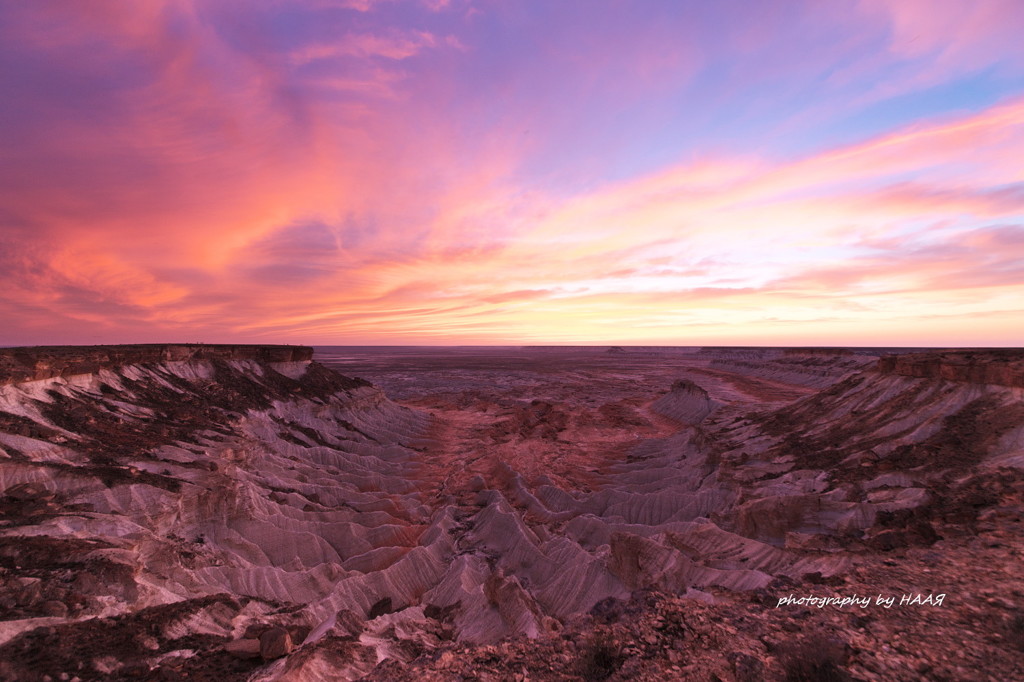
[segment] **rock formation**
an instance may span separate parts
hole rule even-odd
[[[652,409],[659,413],[686,424],[694,425],[698,424],[713,413],[722,403],[711,399],[707,391],[689,379],[681,379],[674,382],[669,392],[652,404]]]
[[[398,405],[368,381],[347,378],[314,361],[309,347],[183,346],[5,349],[0,389],[0,679],[162,679],[184,677],[266,680],[371,679],[452,679],[463,674],[515,679],[724,677],[781,675],[802,649],[764,624],[789,632],[792,611],[776,610],[773,599],[795,590],[843,585],[876,591],[896,553],[924,562],[941,542],[952,557],[977,528],[1004,528],[1024,493],[1024,409],[1016,376],[1020,354],[876,357],[870,354],[746,349],[720,354],[563,354],[421,360],[411,355],[368,368],[406,388],[406,405]],[[839,644],[814,644],[840,672],[870,664],[837,633]],[[688,642],[729,640],[731,653],[699,660]],[[997,643],[984,650],[1002,677],[1013,676],[1013,664]],[[993,561],[1013,559],[1005,541],[989,551]],[[436,363],[430,377],[414,363]],[[951,677],[956,665],[935,664]]]

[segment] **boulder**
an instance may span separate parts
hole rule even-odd
[[[225,651],[236,658],[243,659],[253,659],[261,656],[261,641],[256,639],[240,639],[226,643],[224,646]]]
[[[272,627],[261,635],[259,641],[259,652],[264,660],[272,660],[288,655],[294,647],[290,633],[285,627]]]
[[[42,603],[40,607],[40,611],[44,616],[63,618],[68,615],[68,607],[62,602],[58,600],[49,600]]]

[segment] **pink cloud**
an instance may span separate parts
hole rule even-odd
[[[427,48],[435,47],[439,41],[430,33],[423,30],[386,35],[366,34],[348,34],[331,43],[305,46],[289,55],[291,63],[301,65],[320,60],[341,57],[382,57],[394,60],[402,60],[415,56]]]
[[[968,3],[956,2],[936,2],[932,0],[861,0],[861,6],[867,13],[883,16],[890,26],[890,50],[903,57],[918,57],[926,55],[945,63],[970,61],[965,66],[973,68],[982,57],[989,59],[1014,58],[1024,61],[1019,51],[1002,49],[1010,45],[1016,45],[1017,29],[1024,18],[1024,7],[1013,0],[980,0]]]
[[[316,0],[316,4],[321,6],[336,7],[353,10],[361,12],[369,12],[384,4],[396,2],[396,0]],[[431,11],[435,12],[439,12],[449,8],[452,4],[452,0],[420,0],[420,4]]]
[[[902,168],[932,168],[937,145],[957,157],[967,145],[985,157],[986,146],[1018,138],[997,127],[1018,125],[1013,105],[982,115],[889,136],[781,166],[762,160],[707,160],[559,203],[552,197],[536,196],[517,206],[514,189],[499,182],[510,166],[500,162],[491,174],[454,184],[427,216],[422,242],[410,249],[409,233],[362,234],[342,224],[320,223],[245,230],[225,260],[198,261],[212,276],[201,295],[184,279],[153,274],[169,254],[150,256],[150,265],[115,255],[152,242],[150,235],[130,236],[112,250],[68,227],[69,246],[43,258],[50,274],[33,282],[36,302],[82,315],[83,308],[60,302],[62,286],[92,292],[123,308],[106,310],[106,320],[147,320],[157,328],[216,323],[243,334],[374,334],[376,339],[410,332],[441,339],[467,335],[481,340],[505,333],[557,334],[557,325],[569,323],[582,334],[608,334],[611,319],[651,330],[700,321],[724,326],[730,318],[768,325],[759,308],[769,304],[779,320],[796,315],[789,324],[805,324],[807,315],[820,320],[838,296],[847,299],[841,310],[887,310],[886,298],[909,297],[923,314],[937,305],[933,291],[985,287],[1011,290],[1020,279],[1009,263],[1022,255],[1008,248],[1020,236],[1012,230],[992,234],[962,228],[947,251],[923,251],[905,241],[892,240],[886,256],[863,256],[836,268],[788,261],[807,237],[822,242],[811,250],[835,248],[861,232],[858,215],[882,222],[955,211],[975,216],[1005,215],[1020,210],[1019,196],[1013,188],[908,184],[861,187],[875,165],[897,158]],[[480,220],[507,219],[512,208],[514,231],[473,243],[464,239],[479,232]],[[210,222],[177,234],[201,254]],[[741,272],[747,259],[760,258],[728,289],[705,284]],[[306,207],[314,205],[293,187],[280,195]],[[251,214],[235,213],[233,221],[258,220],[265,204]],[[799,216],[813,217],[814,233],[800,228]],[[1004,181],[1012,171],[989,169],[990,177]],[[530,302],[529,308],[506,309],[503,303]],[[992,261],[998,243],[1009,260]],[[381,201],[369,179],[367,199]],[[443,305],[409,305],[410,301],[447,302]],[[738,248],[743,241],[753,249],[748,255]],[[526,215],[540,216],[533,229]],[[396,204],[396,217],[408,208]]]
[[[888,48],[891,55],[916,65],[912,68],[905,68],[896,80],[880,85],[880,92],[896,93],[929,87],[955,76],[990,67],[1019,69],[1024,67],[1024,56],[1019,49],[1019,27],[1024,24],[1024,6],[1013,0],[979,0],[975,2],[936,2],[928,0],[861,0],[860,8],[870,20],[883,22],[889,31]]]

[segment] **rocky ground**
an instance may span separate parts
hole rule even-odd
[[[776,580],[764,588],[743,594],[712,588],[713,604],[651,589],[635,592],[628,600],[599,602],[589,613],[570,620],[562,632],[535,640],[519,638],[489,646],[447,644],[404,665],[394,660],[380,666],[364,679],[383,682],[389,680],[724,680],[982,680],[991,682],[1024,678],[1024,617],[1019,607],[1024,596],[1024,580],[1017,568],[1022,558],[1022,481],[1018,475],[1012,485],[1014,493],[1002,497],[980,528],[952,525],[942,528],[949,537],[929,547],[900,548],[879,554],[861,554],[847,575],[829,579]],[[780,598],[868,598],[867,605],[779,605]],[[879,597],[894,598],[892,604],[879,603]]]
[[[998,680],[1024,678],[1024,583],[1019,574],[1024,483],[1024,406],[1019,353],[944,352],[878,360],[881,351],[722,349],[319,349],[313,364],[308,349],[178,346],[5,352],[0,395],[0,679],[442,680],[889,679]],[[870,600],[821,606],[810,598]]]

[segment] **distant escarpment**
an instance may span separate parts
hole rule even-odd
[[[878,370],[883,373],[910,377],[940,379],[965,383],[997,385],[1024,388],[1024,349],[985,349],[978,350],[937,351],[933,352],[885,356],[879,359]]]
[[[866,350],[857,353],[841,348],[788,348],[724,347],[704,347],[698,354],[699,358],[707,361],[709,368],[735,372],[779,382],[816,388],[825,388],[853,372],[859,371],[873,363],[877,357]]]
[[[48,346],[0,348],[0,385],[13,383],[79,375],[93,374],[102,369],[115,369],[126,365],[197,360],[250,360],[273,363],[294,362],[309,362],[314,355],[311,347],[282,345],[197,344],[135,344],[100,346]]]

